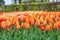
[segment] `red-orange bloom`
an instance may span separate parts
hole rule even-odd
[[[44,31],[44,26],[42,24],[40,27],[40,30]]]
[[[0,17],[0,22],[3,21],[7,20],[6,19],[5,17],[1,16]]]
[[[21,16],[17,16],[18,20],[20,21],[21,20]]]
[[[59,20],[58,26],[60,27],[60,22]]]
[[[56,23],[54,23],[54,29],[57,30],[58,28],[58,24]]]

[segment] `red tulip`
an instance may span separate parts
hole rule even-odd
[[[42,24],[40,27],[40,30],[44,31],[44,26]]]
[[[19,17],[18,15],[17,17],[20,22],[21,18],[20,15]]]

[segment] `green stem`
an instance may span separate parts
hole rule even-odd
[[[47,40],[51,39],[49,37],[49,32],[46,31],[46,36]]]
[[[58,40],[58,34],[56,29],[55,33],[56,31],[56,40]]]
[[[44,35],[42,30],[42,36],[41,40],[44,40]]]

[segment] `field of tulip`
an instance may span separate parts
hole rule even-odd
[[[60,40],[60,12],[49,12],[35,11],[25,11],[23,12],[0,12],[0,40]]]

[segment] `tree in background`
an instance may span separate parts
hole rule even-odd
[[[0,0],[0,6],[5,4],[4,0]]]
[[[14,4],[17,4],[17,0],[14,0]]]
[[[18,4],[21,4],[21,0],[17,1],[20,3]]]
[[[35,0],[32,0],[32,2],[35,2]]]
[[[40,1],[43,2],[43,0]]]
[[[54,0],[53,1],[54,3]]]
[[[58,0],[55,1],[58,2]]]
[[[16,3],[21,4],[21,0],[15,0],[13,1],[15,5],[16,4],[18,4]]]

